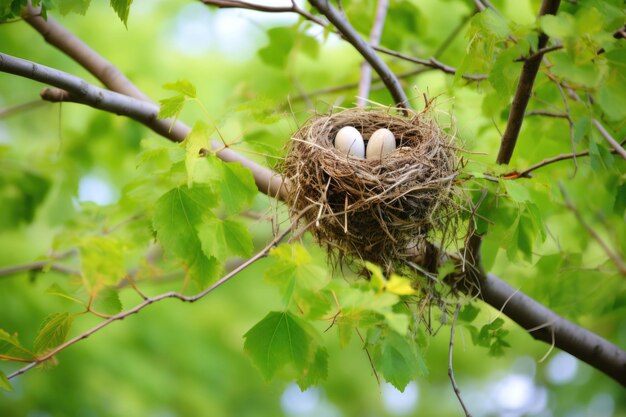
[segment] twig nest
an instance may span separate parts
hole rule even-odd
[[[351,109],[334,114],[317,116],[311,119],[293,135],[286,158],[281,168],[288,181],[288,205],[293,218],[309,228],[318,242],[327,248],[331,259],[349,262],[356,259],[372,261],[390,269],[409,256],[412,260],[423,259],[423,263],[429,262],[427,251],[433,242],[442,247],[451,239],[449,229],[457,214],[457,205],[453,196],[453,183],[457,174],[458,160],[450,138],[438,127],[427,112],[414,113],[404,116],[382,111]],[[371,141],[378,141],[372,146],[372,157],[367,159],[359,158],[335,147],[334,140],[347,126],[355,129],[367,142],[368,156]],[[379,129],[388,131],[395,142],[390,142],[388,133]]]

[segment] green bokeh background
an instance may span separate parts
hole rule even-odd
[[[200,302],[190,305],[173,300],[161,302],[112,325],[57,355],[58,365],[32,371],[15,379],[13,393],[0,392],[0,417],[27,416],[395,416],[384,403],[385,392],[378,384],[357,338],[341,350],[332,329],[323,335],[330,354],[328,381],[317,389],[316,406],[306,414],[291,413],[280,402],[282,397],[291,382],[279,378],[267,383],[243,352],[243,334],[269,311],[282,308],[275,289],[263,283],[265,261],[261,261]],[[266,65],[254,52],[268,43],[264,27],[292,25],[296,20],[271,21],[261,14],[217,11],[193,2],[136,0],[126,29],[105,2],[94,2],[86,15],[53,16],[119,68],[149,96],[157,100],[170,94],[160,86],[181,79],[190,80],[226,138],[236,143],[241,137],[254,138],[233,147],[264,164],[274,165],[276,158],[257,154],[264,149],[278,155],[291,132],[315,111],[324,112],[334,104],[352,105],[356,90],[309,97],[314,111],[295,97],[304,92],[358,81],[359,56],[347,45],[335,39],[322,46],[316,59],[300,53],[290,55],[282,69]],[[156,135],[132,121],[77,105],[45,103],[37,108],[0,120],[2,164],[26,167],[52,178],[52,185],[33,222],[3,229],[0,234],[0,265],[12,265],[45,256],[63,225],[76,216],[79,183],[86,175],[96,176],[111,185],[115,196],[135,174],[140,141]],[[496,393],[508,386],[510,399],[527,391],[511,382],[511,376],[532,384],[531,402],[543,405],[527,415],[583,417],[626,416],[626,395],[618,385],[580,362],[575,377],[561,386],[548,377],[548,366],[559,353],[534,340],[508,320],[511,347],[504,357],[489,357],[485,349],[473,346],[467,330],[457,331],[454,367],[459,385],[474,415],[518,416],[523,414]],[[496,272],[535,298],[621,346],[626,346],[625,291],[622,278],[579,270],[553,283],[539,264],[511,264],[498,248],[496,232],[484,242]],[[440,122],[445,125],[453,114],[457,135],[467,148],[484,154],[469,155],[469,161],[493,160],[500,134],[483,109],[489,90],[480,85],[455,83],[450,76],[434,71],[405,79],[406,90],[418,109],[423,93],[440,96]],[[34,339],[41,320],[51,312],[76,309],[69,302],[43,293],[55,282],[63,284],[68,276],[50,272],[0,277],[0,328],[17,333],[24,344]],[[447,35],[472,9],[472,1],[414,1],[413,32],[390,19],[386,31],[388,44],[420,57],[432,55]],[[418,402],[406,415],[453,416],[462,415],[447,376],[449,327],[445,325],[424,348],[430,374],[416,381]],[[86,71],[49,45],[24,22],[0,25],[0,51],[74,74],[98,84]],[[552,167],[536,175],[539,190],[553,177],[566,178],[569,192],[587,208],[601,212],[613,203],[609,176],[596,175],[583,160],[576,178],[568,179],[572,165]],[[555,127],[529,117],[513,163],[522,167],[570,148],[564,123]],[[537,197],[537,202],[562,245],[582,252],[590,264],[603,255],[580,230],[571,228],[576,219]],[[0,72],[0,107],[6,107],[37,99],[41,84]],[[537,1],[495,2],[507,17],[521,24],[533,22]],[[444,63],[460,65],[468,41],[460,34],[440,58]],[[270,240],[270,224],[247,221],[259,249]],[[285,213],[275,203],[260,195],[253,208],[262,214]],[[230,23],[232,49],[226,54],[215,45]],[[205,116],[196,106],[188,106],[180,117],[191,124]],[[72,335],[95,325],[99,318],[80,316]],[[500,313],[485,305],[477,322],[484,325]],[[370,97],[374,102],[389,103],[389,93],[377,88]],[[123,293],[123,306],[129,307],[140,301],[133,292]],[[146,292],[156,294],[170,288],[167,283],[147,285]],[[398,71],[412,68],[393,59],[390,66]],[[625,237],[624,226],[618,223],[613,231],[619,239]],[[268,109],[273,117],[248,111],[254,108]],[[540,147],[528,138],[548,136]],[[237,22],[251,28],[243,39]],[[3,362],[0,368],[8,374],[16,367]],[[194,31],[194,24],[212,29]],[[194,47],[204,51],[198,54],[187,52]],[[505,116],[494,123],[502,129]]]

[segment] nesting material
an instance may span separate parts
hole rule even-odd
[[[283,174],[288,180],[288,203],[292,217],[308,227],[318,242],[327,248],[331,259],[350,262],[357,259],[372,261],[390,270],[408,257],[413,261],[421,259],[423,264],[433,261],[427,252],[432,242],[444,247],[452,238],[450,227],[459,213],[453,195],[453,184],[457,175],[458,159],[450,138],[435,123],[428,112],[411,113],[407,116],[379,110],[349,109],[330,115],[315,116],[293,135],[282,169]],[[377,159],[362,159],[342,153],[333,146],[335,135],[344,126],[354,126],[367,141],[377,129],[388,129],[395,135],[396,149]]]

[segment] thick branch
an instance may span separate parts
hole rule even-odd
[[[327,0],[309,0],[311,4],[331,22],[348,42],[352,44],[355,48],[372,67],[376,71],[391,94],[398,107],[402,107],[411,108],[410,104],[406,96],[398,79],[383,60],[377,55],[370,45],[361,38],[356,31],[338,10],[333,7]]]
[[[532,92],[534,82],[544,54],[542,53],[535,53],[524,62],[517,88],[512,104],[506,128],[502,138],[501,144],[497,159],[497,163],[502,164],[507,164],[510,162],[522,125],[526,108]],[[543,0],[539,15],[540,16],[551,14],[556,14],[561,0]],[[544,33],[540,33],[537,48],[539,52],[546,47],[548,40],[548,36]]]
[[[485,274],[480,281],[480,296],[484,301],[500,311],[521,326],[534,338],[555,346],[585,362],[609,376],[622,385],[626,387],[626,352],[599,336],[590,331],[568,321],[543,305],[519,291],[492,274]]]
[[[129,117],[145,125],[160,135],[176,142],[183,141],[191,129],[182,123],[172,124],[172,120],[162,119],[157,118],[159,109],[157,105],[91,85],[82,79],[55,69],[0,53],[0,71],[17,75],[47,84],[63,90],[46,89],[42,93],[42,98],[52,101],[69,101],[83,104],[109,112]],[[229,149],[222,149],[216,155],[223,160],[229,162],[238,162],[250,169],[254,176],[259,191],[263,192],[272,197],[283,199],[285,191],[281,177],[277,175],[267,168],[241,156]],[[214,142],[213,149],[220,149],[224,145]]]

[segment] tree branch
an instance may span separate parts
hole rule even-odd
[[[29,6],[24,12],[23,16],[24,20],[40,33],[46,41],[66,54],[86,69],[105,85],[109,89],[140,100],[151,102],[151,100],[138,88],[114,65],[97,53],[86,44],[58,23],[53,17],[49,16],[45,20],[41,15],[41,8]]]
[[[531,96],[533,85],[543,57],[543,53],[535,53],[524,62],[517,88],[512,104],[506,128],[502,137],[501,144],[497,158],[497,164],[508,164],[512,156],[520,131],[527,105]],[[543,0],[539,15],[540,16],[551,14],[556,14],[561,0]],[[548,37],[544,32],[539,35],[537,50],[540,51],[547,46]]]
[[[267,256],[270,250],[275,246],[293,229],[290,227],[283,232],[271,241],[265,248],[214,283],[209,287],[197,294],[192,296],[186,296],[177,292],[168,292],[152,297],[145,297],[144,301],[133,308],[122,312],[108,318],[94,327],[67,341],[29,363],[29,364],[7,376],[9,380],[25,373],[40,364],[50,359],[60,352],[80,341],[85,339],[114,322],[121,320],[131,315],[138,313],[145,308],[157,302],[167,299],[173,298],[184,302],[193,303],[201,299],[234,277],[240,272],[259,260]]]
[[[510,173],[504,174],[503,177],[511,179],[520,178],[530,178],[533,171],[559,161],[567,160],[590,155],[590,151],[587,150],[576,153],[572,153],[562,154],[549,158],[547,158],[531,166],[520,172],[515,171]],[[621,142],[621,146],[626,143],[626,138]],[[611,153],[616,153],[616,150],[611,150]]]
[[[556,346],[576,356],[625,385],[626,353],[599,336],[577,326],[560,317],[546,307],[511,287],[492,274],[483,275],[481,281],[482,298],[489,304],[500,310],[519,324],[537,339],[551,344],[553,340],[550,333],[546,333],[546,328],[551,327],[555,335]],[[261,191],[268,190],[268,195],[274,195],[278,198],[282,198],[284,187],[269,185],[277,182],[282,185],[280,178],[270,170],[264,168],[260,171],[254,172],[257,185]],[[227,148],[218,155],[223,158],[225,154],[235,154]],[[432,68],[438,68],[430,61],[419,62]],[[3,55],[0,59],[0,65],[7,64],[3,58],[9,56]],[[179,298],[173,295],[164,294],[162,298]],[[136,102],[130,99],[129,104],[133,106],[138,106]],[[150,108],[156,118],[156,106]],[[238,162],[248,161],[237,155]],[[446,70],[439,68],[447,72],[454,71],[449,66]],[[322,26],[327,24],[314,17]],[[121,319],[114,316],[109,320],[113,321]],[[107,319],[101,327],[110,324]],[[76,79],[88,86],[84,81],[74,77]],[[27,371],[23,370],[12,377]],[[237,0],[237,7],[242,3]],[[87,338],[90,333],[81,337]],[[33,363],[29,369],[37,365]],[[207,0],[205,4],[212,3]],[[261,186],[268,183],[267,187]],[[109,94],[113,93],[101,90]],[[131,311],[129,315],[137,311]],[[184,136],[178,139],[182,140]]]
[[[374,21],[370,34],[369,42],[372,47],[375,47],[379,45],[386,17],[388,5],[388,0],[378,0]],[[357,106],[365,106],[366,103],[369,96],[372,78],[371,73],[371,67],[366,60],[361,65],[361,73],[358,91],[357,102]]]
[[[623,148],[598,120],[594,118],[592,122],[603,138],[606,140],[616,153],[626,160],[626,149]]]
[[[523,328],[534,338],[555,346],[585,362],[609,376],[622,385],[626,387],[626,352],[598,335],[571,322],[558,315],[548,308],[519,291],[489,272],[480,278],[480,292],[479,297],[517,323]]]
[[[324,28],[328,27],[328,23],[312,15],[305,10],[299,7],[294,2],[292,7],[278,7],[258,5],[236,0],[198,0],[208,6],[214,6],[220,8],[239,8],[264,12],[278,13],[289,12],[297,13],[304,18],[315,23]],[[424,66],[442,71],[449,74],[455,74],[457,70],[436,60],[437,54],[429,59],[424,59],[412,57],[402,53],[379,46],[373,46],[372,49],[381,53]],[[463,74],[462,78],[472,81],[479,81],[487,78],[487,74]],[[332,32],[336,34],[341,38],[347,41],[344,35],[340,32],[333,30]]]
[[[389,91],[398,107],[403,107],[410,108],[411,106],[402,88],[398,79],[388,66],[362,38],[358,34],[346,19],[326,0],[309,0],[310,3],[331,22],[348,42],[352,44],[355,48],[372,67],[378,74]]]
[[[56,87],[62,90],[46,89],[42,92],[42,98],[51,101],[67,101],[80,103],[109,112],[129,117],[143,124],[160,135],[176,142],[183,141],[191,129],[182,123],[173,124],[171,119],[157,119],[159,109],[157,105],[94,86],[80,78],[61,71],[25,60],[0,53],[0,71],[24,77]],[[222,143],[212,142],[213,149],[222,149],[216,153],[223,160],[229,162],[238,162],[252,171],[259,191],[283,200],[286,192],[282,178],[267,168],[241,156],[229,149],[223,149]]]

